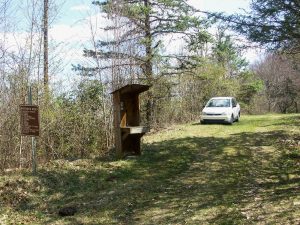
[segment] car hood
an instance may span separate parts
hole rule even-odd
[[[202,112],[207,113],[219,114],[231,112],[231,108],[229,107],[205,107],[202,111]]]

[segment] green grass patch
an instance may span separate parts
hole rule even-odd
[[[282,115],[243,116],[240,122],[233,125],[201,125],[197,123],[177,126],[145,137],[143,143],[143,153],[141,157],[122,160],[81,160],[71,161],[59,160],[40,167],[36,176],[32,176],[30,171],[21,171],[2,175],[0,181],[0,224],[161,224],[300,224],[300,128],[300,114]],[[70,206],[78,210],[73,216],[61,217],[58,214],[59,209]]]

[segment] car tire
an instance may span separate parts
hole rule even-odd
[[[236,122],[239,122],[240,118],[240,113],[239,111],[237,118],[236,117]]]
[[[231,118],[228,123],[230,125],[232,125],[234,122],[234,115],[232,113]]]

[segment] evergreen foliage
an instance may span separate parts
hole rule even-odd
[[[136,67],[136,72],[140,73],[142,79],[145,78],[147,84],[153,85],[154,76],[163,71],[163,69],[153,69],[160,67],[163,61],[165,67],[169,58],[173,58],[170,54],[163,52],[164,48],[163,38],[171,34],[182,35],[189,40],[196,36],[206,42],[210,37],[205,29],[208,25],[208,22],[194,15],[195,10],[184,0],[124,0],[122,1],[110,0],[104,1],[95,1],[92,3],[98,6],[112,19],[117,17],[121,18],[119,24],[115,24],[111,26],[108,26],[104,29],[111,31],[127,27],[126,31],[121,34],[116,40],[105,41],[99,40],[96,50],[84,50],[84,55],[88,57],[97,57],[98,59],[113,60],[118,60],[114,67]],[[135,49],[134,53],[128,51],[128,46],[133,44]],[[100,69],[109,69],[111,66],[105,66]],[[131,60],[129,64],[127,60]]]
[[[241,56],[241,48],[235,44],[231,36],[227,34],[226,35],[226,30],[223,28],[219,27],[215,42],[212,48],[212,56],[215,62],[221,65],[227,70],[228,76],[228,77],[232,77],[237,76],[242,72],[246,70],[247,68],[248,63],[247,63],[246,59]]]
[[[266,47],[271,50],[278,50],[285,51],[289,53],[300,53],[300,4],[299,0],[253,0],[251,4],[251,11],[243,15],[239,14],[228,16],[221,14],[213,14],[213,16],[229,22],[233,28],[241,34],[246,36],[248,40],[259,44]]]

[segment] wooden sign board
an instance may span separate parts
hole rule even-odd
[[[20,105],[20,113],[21,131],[21,135],[24,136],[39,136],[40,127],[39,124],[39,110],[38,106],[34,105]]]

